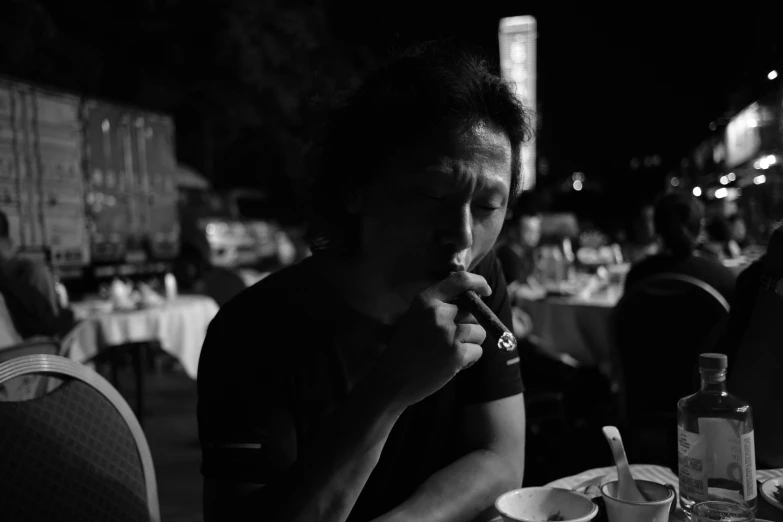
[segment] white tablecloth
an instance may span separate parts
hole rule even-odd
[[[599,486],[617,479],[616,466],[589,470],[577,475],[564,478],[551,482],[546,486],[568,489],[577,489],[582,490],[589,485]],[[643,480],[672,485],[677,491],[679,487],[677,475],[670,469],[666,467],[650,465],[631,465],[632,473],[636,480]],[[756,517],[776,522],[783,521],[783,511],[778,510],[765,501],[761,494],[759,484],[758,493],[758,501],[759,509]],[[757,478],[759,482],[778,476],[783,476],[783,469],[757,471]],[[682,513],[678,513],[679,518],[672,521],[687,520]]]
[[[612,310],[622,295],[622,287],[616,285],[587,297],[552,297],[536,300],[517,299],[517,305],[531,317],[533,325],[533,334],[538,340],[543,348],[553,354],[567,354],[586,366],[597,366],[609,376],[611,369],[612,352],[611,317]]]
[[[73,303],[72,308],[76,317],[85,321],[75,333],[73,343],[70,350],[70,357],[80,362],[90,361],[102,348],[134,342],[158,341],[163,349],[178,359],[189,376],[195,379],[197,375],[198,361],[208,325],[219,310],[217,304],[210,297],[195,295],[182,295],[162,306],[130,311],[99,312],[92,310],[90,302]]]

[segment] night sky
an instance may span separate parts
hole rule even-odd
[[[579,169],[590,179],[603,180],[610,191],[635,190],[641,173],[629,171],[631,157],[659,153],[665,161],[653,184],[709,132],[709,123],[750,103],[769,83],[765,73],[776,67],[783,69],[783,52],[779,31],[782,9],[744,1],[727,10],[694,9],[690,3],[673,4],[677,9],[652,9],[638,4],[624,10],[574,10],[572,6],[488,0],[467,4],[439,0],[429,2],[405,0],[386,3],[326,0],[315,4],[266,0],[249,9],[250,0],[215,2],[156,1],[70,2],[12,0],[7,2],[17,13],[0,21],[1,72],[93,92],[97,95],[172,112],[177,118],[180,158],[198,168],[210,160],[228,183],[253,184],[285,170],[297,151],[277,158],[248,158],[244,152],[257,142],[278,139],[280,127],[293,136],[289,141],[303,140],[299,131],[317,116],[295,108],[346,84],[344,67],[322,68],[322,63],[337,64],[340,53],[353,53],[352,62],[357,64],[356,47],[372,48],[376,57],[416,41],[449,37],[464,39],[498,58],[497,28],[500,17],[531,14],[538,19],[538,89],[540,117],[539,150],[551,163],[549,181],[562,179]],[[293,50],[286,49],[285,38],[262,68],[252,68],[257,51],[239,52],[243,39],[230,32],[237,21],[264,43],[266,27],[290,27],[297,8],[315,31],[296,38]],[[222,119],[244,119],[239,131],[227,123],[212,128],[215,136],[232,136],[230,143],[218,143],[210,158],[203,158],[196,113],[219,112]],[[281,108],[280,100],[301,86],[302,97]],[[314,25],[312,5],[325,14],[325,22]],[[286,143],[268,146],[269,150],[286,149]],[[365,57],[363,68],[373,60]]]

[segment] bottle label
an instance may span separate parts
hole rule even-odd
[[[679,472],[679,485],[681,494],[697,502],[708,500],[708,494],[707,481],[704,470],[704,465],[706,450],[702,436],[698,434],[689,432],[678,426],[678,450]]]
[[[751,431],[741,436],[742,456],[743,482],[743,486],[745,494],[745,499],[749,501],[756,498],[757,494],[756,472],[754,433],[755,432]]]
[[[710,457],[705,460],[704,473],[709,480],[725,484],[727,489],[736,490],[737,500],[750,501],[756,497],[753,433],[741,434],[742,423],[736,420],[721,418],[700,418],[698,421],[700,434],[705,442],[706,454]]]

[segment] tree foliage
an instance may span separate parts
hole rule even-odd
[[[56,0],[9,0],[6,15],[0,16],[0,73],[50,84],[63,89],[172,113],[177,124],[179,158],[210,176],[217,186],[225,184],[259,186],[281,195],[290,192],[290,181],[302,174],[308,138],[320,115],[313,107],[313,99],[331,99],[338,91],[354,86],[367,69],[374,64],[376,53],[365,45],[349,44],[335,35],[324,3],[280,0],[210,0],[195,2],[184,0],[84,0],[70,3]]]

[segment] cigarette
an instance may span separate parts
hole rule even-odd
[[[458,298],[458,303],[468,310],[477,320],[484,329],[498,338],[497,344],[498,348],[507,351],[513,351],[517,346],[516,338],[474,291],[470,290]]]

